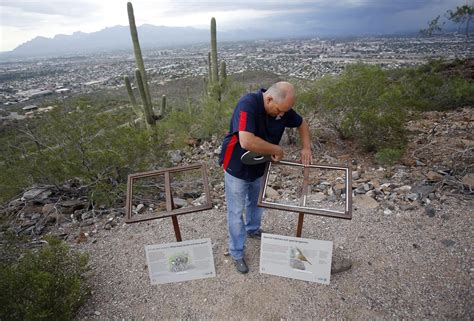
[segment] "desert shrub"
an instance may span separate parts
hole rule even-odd
[[[73,253],[65,243],[53,238],[48,238],[48,244],[36,252],[29,251],[18,261],[1,261],[0,266],[0,320],[69,320],[73,317],[75,312],[85,301],[89,294],[89,289],[86,283],[86,279],[88,256],[81,254]]]
[[[106,112],[79,100],[76,104],[59,106],[53,111],[39,119],[18,124],[11,134],[8,141],[3,141],[1,148],[0,163],[3,167],[0,173],[0,201],[6,201],[24,187],[37,183],[58,185],[70,178],[78,177],[88,186],[93,201],[110,204],[122,198],[125,191],[127,173],[148,169],[151,164],[159,164],[164,152],[160,147],[162,139],[157,138],[152,132],[124,125],[131,117],[130,110]]]
[[[403,150],[401,149],[394,149],[386,148],[380,150],[375,154],[375,158],[378,163],[382,165],[386,165],[391,166],[398,162],[402,156],[403,154]]]
[[[468,79],[463,78],[464,61],[458,60],[451,62],[446,62],[442,60],[433,60],[421,66],[413,68],[403,68],[387,71],[393,83],[393,88],[399,91],[402,99],[401,104],[411,109],[424,111],[433,110],[445,110],[474,104],[474,83]]]
[[[405,141],[405,135],[403,127],[405,112],[400,103],[400,91],[392,89],[390,80],[385,72],[380,67],[360,64],[349,65],[340,76],[326,76],[316,82],[311,94],[303,96],[303,104],[307,106],[313,104],[320,114],[324,121],[337,130],[343,138],[352,138],[359,142],[369,151],[390,147],[401,147]]]

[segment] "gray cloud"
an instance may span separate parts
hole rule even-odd
[[[90,2],[78,1],[40,1],[42,2],[34,1],[10,0],[2,0],[0,7],[2,11],[14,9],[19,13],[26,15],[33,15],[37,14],[42,15],[60,16],[73,17],[82,17],[92,12],[97,8],[96,4]]]

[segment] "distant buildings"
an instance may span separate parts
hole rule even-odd
[[[328,74],[339,74],[347,64],[361,62],[380,65],[384,68],[394,68],[419,65],[431,59],[442,58],[448,59],[468,57],[472,57],[474,39],[469,39],[443,36],[430,38],[382,37],[370,37],[347,40],[337,39],[322,40],[318,38],[289,40],[267,40],[218,43],[219,59],[226,61],[228,74],[259,70],[271,72],[281,75],[313,80]],[[134,78],[135,62],[132,53],[115,52],[90,56],[64,57],[45,59],[40,62],[34,60],[11,63],[0,63],[0,72],[2,76],[0,84],[0,105],[7,106],[34,102],[46,96],[59,96],[73,94],[88,93],[103,88],[119,88],[124,86],[123,79],[124,74]],[[143,52],[145,64],[150,84],[162,83],[174,79],[207,76],[207,56],[209,49],[209,43],[181,48],[149,50]]]

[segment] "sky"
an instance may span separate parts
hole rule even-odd
[[[460,5],[467,4],[472,5],[473,0],[292,0],[281,1],[277,0],[241,1],[219,0],[212,1],[204,0],[132,0],[137,25],[148,24],[159,26],[186,26],[209,29],[211,16],[216,18],[218,31],[249,30],[263,30],[277,34],[345,35],[393,33],[419,30],[426,27],[428,21],[443,13]],[[91,32],[118,25],[129,25],[126,6],[127,0],[74,0],[70,1],[58,0],[0,0],[0,51],[9,51],[37,36],[52,37],[58,34],[71,34],[78,31]]]

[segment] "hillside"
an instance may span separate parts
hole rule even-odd
[[[61,198],[54,206],[60,212],[51,212],[51,206],[58,194],[45,185],[42,200],[14,200],[3,209],[16,219],[7,224],[22,233],[51,233],[64,239],[76,250],[90,254],[92,297],[78,313],[76,320],[121,318],[170,319],[205,319],[212,318],[265,319],[352,318],[356,319],[403,318],[467,319],[473,316],[470,286],[473,203],[472,196],[472,166],[474,139],[472,135],[473,108],[446,112],[426,112],[408,122],[409,142],[403,165],[397,165],[391,168],[377,166],[370,155],[341,140],[316,119],[311,122],[311,130],[320,132],[324,138],[314,154],[318,163],[337,163],[350,160],[353,165],[354,212],[352,221],[306,216],[302,237],[334,241],[335,258],[346,257],[353,261],[353,269],[332,277],[330,286],[326,286],[270,276],[258,273],[259,241],[248,241],[247,258],[251,272],[245,276],[236,273],[230,259],[226,255],[226,236],[222,173],[217,164],[216,153],[221,141],[217,137],[196,147],[188,147],[179,151],[180,159],[175,165],[199,162],[208,163],[214,208],[209,211],[179,217],[183,240],[211,237],[217,278],[156,286],[150,286],[144,251],[144,245],[175,242],[171,220],[165,219],[127,225],[123,222],[124,208],[85,208],[86,199],[74,197],[81,181],[71,181],[62,187]],[[268,210],[262,227],[268,232],[283,235],[295,235],[297,216],[293,213]],[[290,158],[297,157],[298,147],[284,144]],[[466,174],[453,176],[454,172]]]

